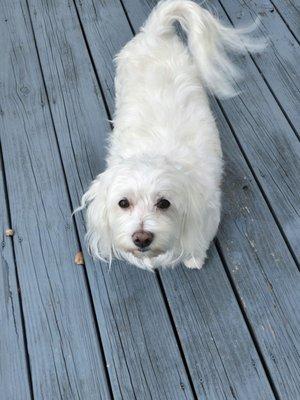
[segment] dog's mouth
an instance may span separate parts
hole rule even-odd
[[[151,250],[150,248],[140,248],[142,249],[137,249],[138,252],[143,253],[147,252]]]
[[[151,252],[151,248],[149,247],[145,248],[138,248],[131,250],[131,253],[136,256],[139,257],[140,257],[147,254],[147,255]]]
[[[162,250],[158,249],[154,249],[150,247],[145,247],[147,248],[138,248],[130,250],[128,251],[130,252],[135,256],[139,258],[143,257],[147,257],[152,258],[162,254],[163,252]]]

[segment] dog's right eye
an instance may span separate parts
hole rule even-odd
[[[131,205],[130,204],[127,198],[124,198],[120,200],[118,204],[121,208],[127,208]]]

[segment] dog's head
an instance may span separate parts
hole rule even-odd
[[[82,205],[87,207],[87,240],[91,253],[97,258],[109,260],[113,257],[125,259],[139,267],[152,268],[161,265],[171,265],[187,253],[192,254],[195,246],[201,235],[200,218],[204,195],[197,179],[193,176],[193,172],[186,170],[164,160],[147,160],[128,159],[109,168],[97,177],[83,197]]]

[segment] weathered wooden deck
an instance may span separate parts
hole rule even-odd
[[[246,77],[240,85],[241,95],[231,100],[212,103],[221,133],[226,164],[223,217],[217,239],[211,248],[205,268],[198,272],[179,268],[152,274],[115,261],[109,273],[107,265],[95,262],[88,256],[84,244],[84,223],[82,215],[70,218],[90,180],[104,168],[105,138],[109,133],[114,100],[114,55],[132,37],[149,13],[155,0],[0,0],[0,113],[1,155],[0,182],[0,220],[2,240],[0,263],[0,400],[57,399],[106,400],[117,399],[286,400],[300,400],[300,277],[299,273],[300,243],[300,179],[299,146],[300,110],[299,94],[300,82],[300,0],[271,1],[215,0],[207,2],[225,22],[240,25],[261,16],[261,33],[270,37],[270,45],[263,54],[236,58]],[[74,255],[81,248],[85,255],[85,267],[74,264]],[[16,231],[13,237],[4,236],[10,226]]]

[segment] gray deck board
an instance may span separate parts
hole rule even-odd
[[[265,51],[259,54],[253,54],[253,59],[273,92],[289,120],[294,128],[295,132],[300,136],[300,120],[299,105],[300,83],[300,49],[299,44],[293,36],[271,2],[266,0],[257,2],[244,0],[220,0],[228,16],[235,26],[246,25],[253,22],[259,15],[260,19],[260,24],[257,30],[257,34],[268,38],[269,43]],[[220,9],[216,4],[216,1],[213,0],[208,3],[216,6],[218,13]],[[298,19],[298,25],[300,25],[300,19]],[[285,0],[280,3],[285,3]]]
[[[161,277],[168,301],[190,370],[193,382],[200,399],[210,400],[215,399],[238,399],[242,400],[267,399],[273,399],[272,389],[266,382],[266,377],[254,346],[250,345],[251,339],[245,324],[241,323],[242,315],[236,301],[226,275],[215,246],[211,246],[205,266],[201,271],[191,271],[181,266],[173,270],[166,270],[161,272]]]
[[[227,118],[242,149],[261,187],[265,194],[298,262],[300,261],[300,190],[300,176],[298,172],[300,168],[300,144],[281,110],[255,66],[250,57],[235,57],[237,66],[242,70],[245,78],[237,85],[240,95],[232,99],[221,102]],[[212,0],[221,19],[228,21],[228,19],[216,0]],[[298,93],[297,101],[298,109],[300,93]],[[292,81],[288,87],[293,87]],[[300,47],[297,52],[300,56]]]
[[[96,312],[113,394],[116,399],[189,399],[193,398],[184,364],[181,358],[166,308],[155,275],[117,262],[112,265],[110,273],[106,264],[94,263],[85,248],[84,238],[85,230],[82,215],[78,214],[76,218],[80,238],[84,247],[86,266]],[[44,75],[58,140],[62,153],[62,157],[72,202],[74,210],[80,203],[81,196],[92,180],[104,168],[105,138],[110,128],[98,86],[87,51],[74,6],[65,2],[60,2],[53,8],[34,0],[29,0],[29,4],[39,53]]]
[[[12,245],[12,238],[5,235],[6,229],[10,228],[8,213],[8,206],[5,201],[4,182],[4,173],[1,157],[0,160],[0,230],[1,234],[0,267],[0,319],[1,323],[0,336],[0,392],[4,399],[16,400],[21,399],[27,400],[31,399],[29,375],[23,329],[21,318],[21,312],[19,298],[15,263]],[[0,130],[4,129],[1,123]],[[0,80],[2,83],[2,76]]]
[[[294,399],[300,397],[300,383],[298,378],[300,374],[300,316],[298,312],[300,299],[300,273],[273,218],[245,161],[235,142],[221,113],[219,108],[215,106],[219,130],[223,133],[222,142],[226,166],[223,188],[223,213],[222,222],[217,236],[220,247],[241,302],[243,309],[249,320],[257,342],[281,399]]]
[[[14,245],[21,292],[33,387],[33,394],[36,399],[110,399],[103,371],[101,355],[83,269],[74,264],[74,256],[78,249],[74,228],[70,222],[70,207],[51,120],[47,103],[25,2],[13,1],[1,1],[1,18],[8,20],[5,25],[1,24],[1,114],[2,125],[1,138],[13,229],[15,230]]]
[[[286,1],[278,0],[272,0],[272,2],[282,17],[289,28],[296,38],[297,38],[298,42],[300,41],[300,1],[298,0],[284,0]]]
[[[0,386],[1,400],[34,399],[118,399],[293,400],[300,398],[300,275],[295,262],[300,259],[299,142],[296,135],[299,124],[299,59],[298,0],[249,2],[238,0],[213,0],[207,3],[226,23],[231,24],[223,9],[235,25],[242,25],[260,15],[262,20],[261,33],[271,36],[271,44],[263,56],[237,57],[235,62],[243,69],[246,79],[238,85],[242,93],[237,98],[220,102],[210,99],[220,131],[225,162],[223,217],[216,241],[210,248],[207,262],[201,271],[192,271],[182,267],[151,273],[117,261],[111,266],[91,260],[84,242],[85,226],[82,212],[71,219],[71,214],[93,177],[104,169],[105,144],[114,110],[114,56],[144,21],[156,1],[152,0],[75,0],[49,1],[29,0],[3,0],[0,4],[0,134],[6,181],[0,166],[0,225],[3,238],[0,260],[0,319]],[[86,266],[75,266],[74,255],[82,246]],[[11,223],[16,232],[13,239],[5,237],[3,231]]]

